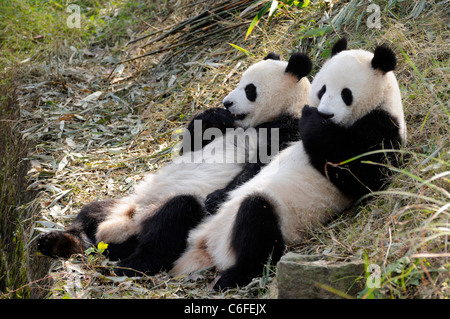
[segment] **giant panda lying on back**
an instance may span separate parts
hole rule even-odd
[[[223,288],[246,284],[255,276],[259,275],[270,255],[272,263],[276,263],[282,255],[286,243],[300,242],[306,229],[328,220],[334,215],[343,211],[363,195],[381,189],[387,185],[386,173],[378,163],[397,165],[392,152],[372,152],[383,149],[398,149],[407,137],[399,87],[392,71],[396,64],[395,54],[388,47],[378,46],[373,53],[362,50],[346,50],[346,40],[340,40],[332,47],[332,56],[322,67],[311,84],[310,100],[317,107],[304,106],[300,122],[301,140],[286,148],[251,180],[229,193],[228,199],[219,209],[216,215],[210,217],[189,233],[187,250],[175,263],[172,273],[190,273],[214,264],[222,273],[215,287]],[[339,163],[368,152],[372,154],[343,164]],[[368,164],[362,161],[374,162]]]
[[[121,259],[124,267],[131,266],[147,272],[156,272],[163,268],[171,268],[172,264],[184,250],[189,229],[198,224],[205,214],[202,203],[208,194],[216,190],[227,188],[227,191],[250,179],[270,160],[270,156],[264,162],[259,157],[261,148],[272,146],[272,141],[259,138],[259,130],[265,129],[271,139],[271,129],[278,129],[278,139],[276,144],[283,148],[290,142],[299,139],[298,122],[302,108],[308,101],[310,83],[306,77],[312,68],[311,62],[305,54],[294,53],[287,62],[280,60],[278,55],[271,53],[263,60],[251,66],[243,75],[237,88],[226,97],[223,103],[226,109],[212,109],[204,111],[194,118],[187,127],[192,140],[183,142],[182,155],[152,174],[148,174],[143,181],[138,184],[132,194],[123,198],[94,202],[84,206],[70,226],[64,231],[57,231],[43,234],[38,241],[38,248],[44,255],[67,257],[101,241],[109,244],[110,259]],[[152,252],[164,254],[150,266],[135,250],[146,243],[146,235],[155,234],[168,237],[163,240],[157,240],[158,247]],[[197,144],[195,136],[202,138],[208,128],[217,128],[220,134],[231,128],[236,128],[230,138],[228,133],[211,136],[209,141],[203,139]],[[197,120],[201,120],[200,131],[194,131]],[[272,148],[268,155],[272,156],[277,150]],[[181,216],[175,222],[174,216]],[[177,236],[168,236],[174,232]]]

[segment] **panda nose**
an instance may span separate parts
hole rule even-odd
[[[333,117],[334,115],[334,113],[325,113],[318,111],[319,115],[323,118],[325,119],[329,119]]]
[[[224,101],[223,104],[226,109],[229,109],[233,104],[233,102],[231,101]]]

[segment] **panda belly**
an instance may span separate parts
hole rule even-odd
[[[319,172],[310,165],[308,157],[304,150],[302,142],[297,142],[285,150],[249,182],[230,193],[228,201],[224,203],[217,213],[191,232],[188,241],[188,251],[176,262],[173,273],[188,273],[212,265],[222,270],[231,267],[235,262],[235,255],[231,245],[231,235],[238,210],[245,198],[251,195],[259,195],[267,199],[273,206],[278,217],[283,238],[288,243],[298,242],[307,228],[321,222],[325,221],[351,204],[351,200],[343,195],[340,191]]]
[[[183,155],[177,158],[171,163],[158,170],[156,173],[147,175],[142,182],[137,185],[133,194],[118,200],[116,205],[112,207],[110,213],[104,221],[97,227],[96,240],[111,243],[122,243],[128,238],[138,233],[143,222],[150,217],[168,200],[177,195],[188,194],[197,196],[202,203],[206,196],[215,190],[225,187],[231,179],[241,171],[243,165],[248,159],[253,157],[256,149],[256,132],[247,134],[247,144],[239,142],[245,137],[239,135],[236,141],[227,140],[226,136],[217,138],[201,150]]]
[[[310,164],[303,166],[294,173],[294,178],[283,183],[273,186],[278,191],[267,194],[267,199],[276,198],[276,210],[279,220],[283,237],[288,244],[294,244],[300,242],[303,238],[304,233],[310,228],[325,222],[338,213],[342,211],[352,204],[352,200],[339,191],[330,181],[313,167]]]

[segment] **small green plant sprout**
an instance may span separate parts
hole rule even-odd
[[[98,243],[97,247],[93,246],[89,248],[85,251],[85,255],[89,255],[93,253],[96,254],[100,255],[108,248],[108,244],[102,241]]]

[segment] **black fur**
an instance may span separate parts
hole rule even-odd
[[[364,163],[361,161],[371,161],[375,163],[385,163],[389,161],[391,165],[398,166],[401,164],[396,160],[395,153],[387,152],[381,152],[360,158],[343,165],[337,165],[344,161],[371,151],[386,149],[399,149],[401,145],[401,139],[397,122],[393,117],[383,110],[375,110],[366,115],[347,128],[339,126],[323,118],[318,112],[317,108],[305,106],[303,110],[300,122],[300,129],[302,141],[313,166],[326,176],[345,194],[356,200],[369,192],[383,189],[386,185],[386,174],[390,171],[381,166]]]
[[[312,68],[312,63],[308,56],[304,54],[300,53],[296,53],[292,54],[288,62],[288,64],[285,70],[286,73],[289,73],[297,77],[298,80],[300,80],[311,72]]]
[[[336,42],[333,46],[331,50],[331,56],[333,56],[342,51],[346,50],[347,48],[347,40],[346,38],[342,38]]]
[[[231,267],[223,272],[215,287],[221,289],[244,285],[249,283],[253,277],[260,275],[263,271],[263,268],[271,256],[271,264],[276,264],[281,257],[283,253],[285,246],[279,224],[278,218],[271,203],[262,196],[252,195],[243,201],[237,214],[234,226],[232,232],[231,243],[236,255],[236,263]]]
[[[215,214],[223,203],[227,200],[228,193],[253,178],[265,165],[260,162],[255,163],[246,163],[242,170],[225,188],[219,189],[207,195],[205,202],[205,208],[208,214]]]
[[[208,144],[214,140],[203,140],[203,134],[207,128],[218,128],[224,135],[227,128],[234,128],[234,119],[231,113],[227,109],[221,108],[211,108],[203,111],[194,116],[187,126],[186,131],[183,137],[182,147],[180,151],[180,155],[187,152],[192,151],[196,151],[201,149]],[[201,131],[197,130],[194,130],[195,121],[201,121]],[[202,141],[202,143],[198,145],[194,145],[196,140],[198,141]]]
[[[349,106],[351,105],[353,101],[353,97],[351,89],[345,88],[341,91],[341,97],[344,102],[347,106]]]
[[[171,199],[165,204],[150,218],[144,222],[138,240],[139,243],[135,251],[127,258],[119,262],[115,271],[117,275],[139,276],[143,273],[150,275],[155,274],[162,270],[167,270],[171,269],[173,264],[185,249],[187,244],[186,240],[189,232],[192,228],[198,225],[205,215],[203,207],[195,197],[190,195],[180,195]]]
[[[318,92],[317,95],[319,100],[321,100],[321,99],[325,93],[326,91],[326,85],[324,84]]]
[[[127,258],[128,256],[132,254],[138,245],[139,241],[139,239],[137,235],[133,235],[126,240],[122,243],[118,244],[109,243],[105,254],[108,256],[109,260],[113,261],[120,260]]]
[[[56,257],[69,258],[73,254],[82,253],[83,249],[83,243],[80,237],[70,232],[64,231],[52,231],[54,232],[44,233],[39,237],[37,247],[40,252],[44,255],[51,257],[58,258]]]
[[[258,125],[256,128],[258,130],[263,128],[267,130],[268,135],[266,144],[258,143],[258,147],[264,147],[268,150],[267,154],[273,155],[286,148],[290,143],[300,139],[299,124],[299,119],[287,113],[282,113],[276,120]],[[227,199],[227,194],[252,178],[268,163],[264,163],[261,158],[258,157],[256,163],[246,163],[242,171],[224,188],[217,190],[207,196],[205,203],[205,207],[208,213],[212,214],[216,213],[221,204]],[[275,150],[270,149],[272,140],[271,131],[274,128],[279,129],[279,138],[278,142],[279,148]],[[260,154],[259,149],[256,154]],[[260,139],[260,134],[258,136]]]
[[[96,201],[84,206],[68,228],[64,231],[56,231],[42,234],[38,240],[38,250],[43,254],[52,257],[60,257],[67,258],[74,254],[81,253],[90,246],[96,244],[95,235],[98,225],[106,218],[108,210],[117,202],[114,200],[106,200],[104,201]]]
[[[247,99],[252,102],[256,101],[257,95],[257,90],[255,85],[251,83],[245,87],[245,91]]]
[[[271,59],[274,60],[280,60],[280,55],[276,53],[272,52],[268,54],[264,59],[265,60]]]
[[[379,69],[383,71],[385,73],[391,71],[395,69],[397,63],[395,54],[389,47],[381,45],[383,46],[377,46],[374,52],[374,56],[371,62],[372,67],[375,69]]]

